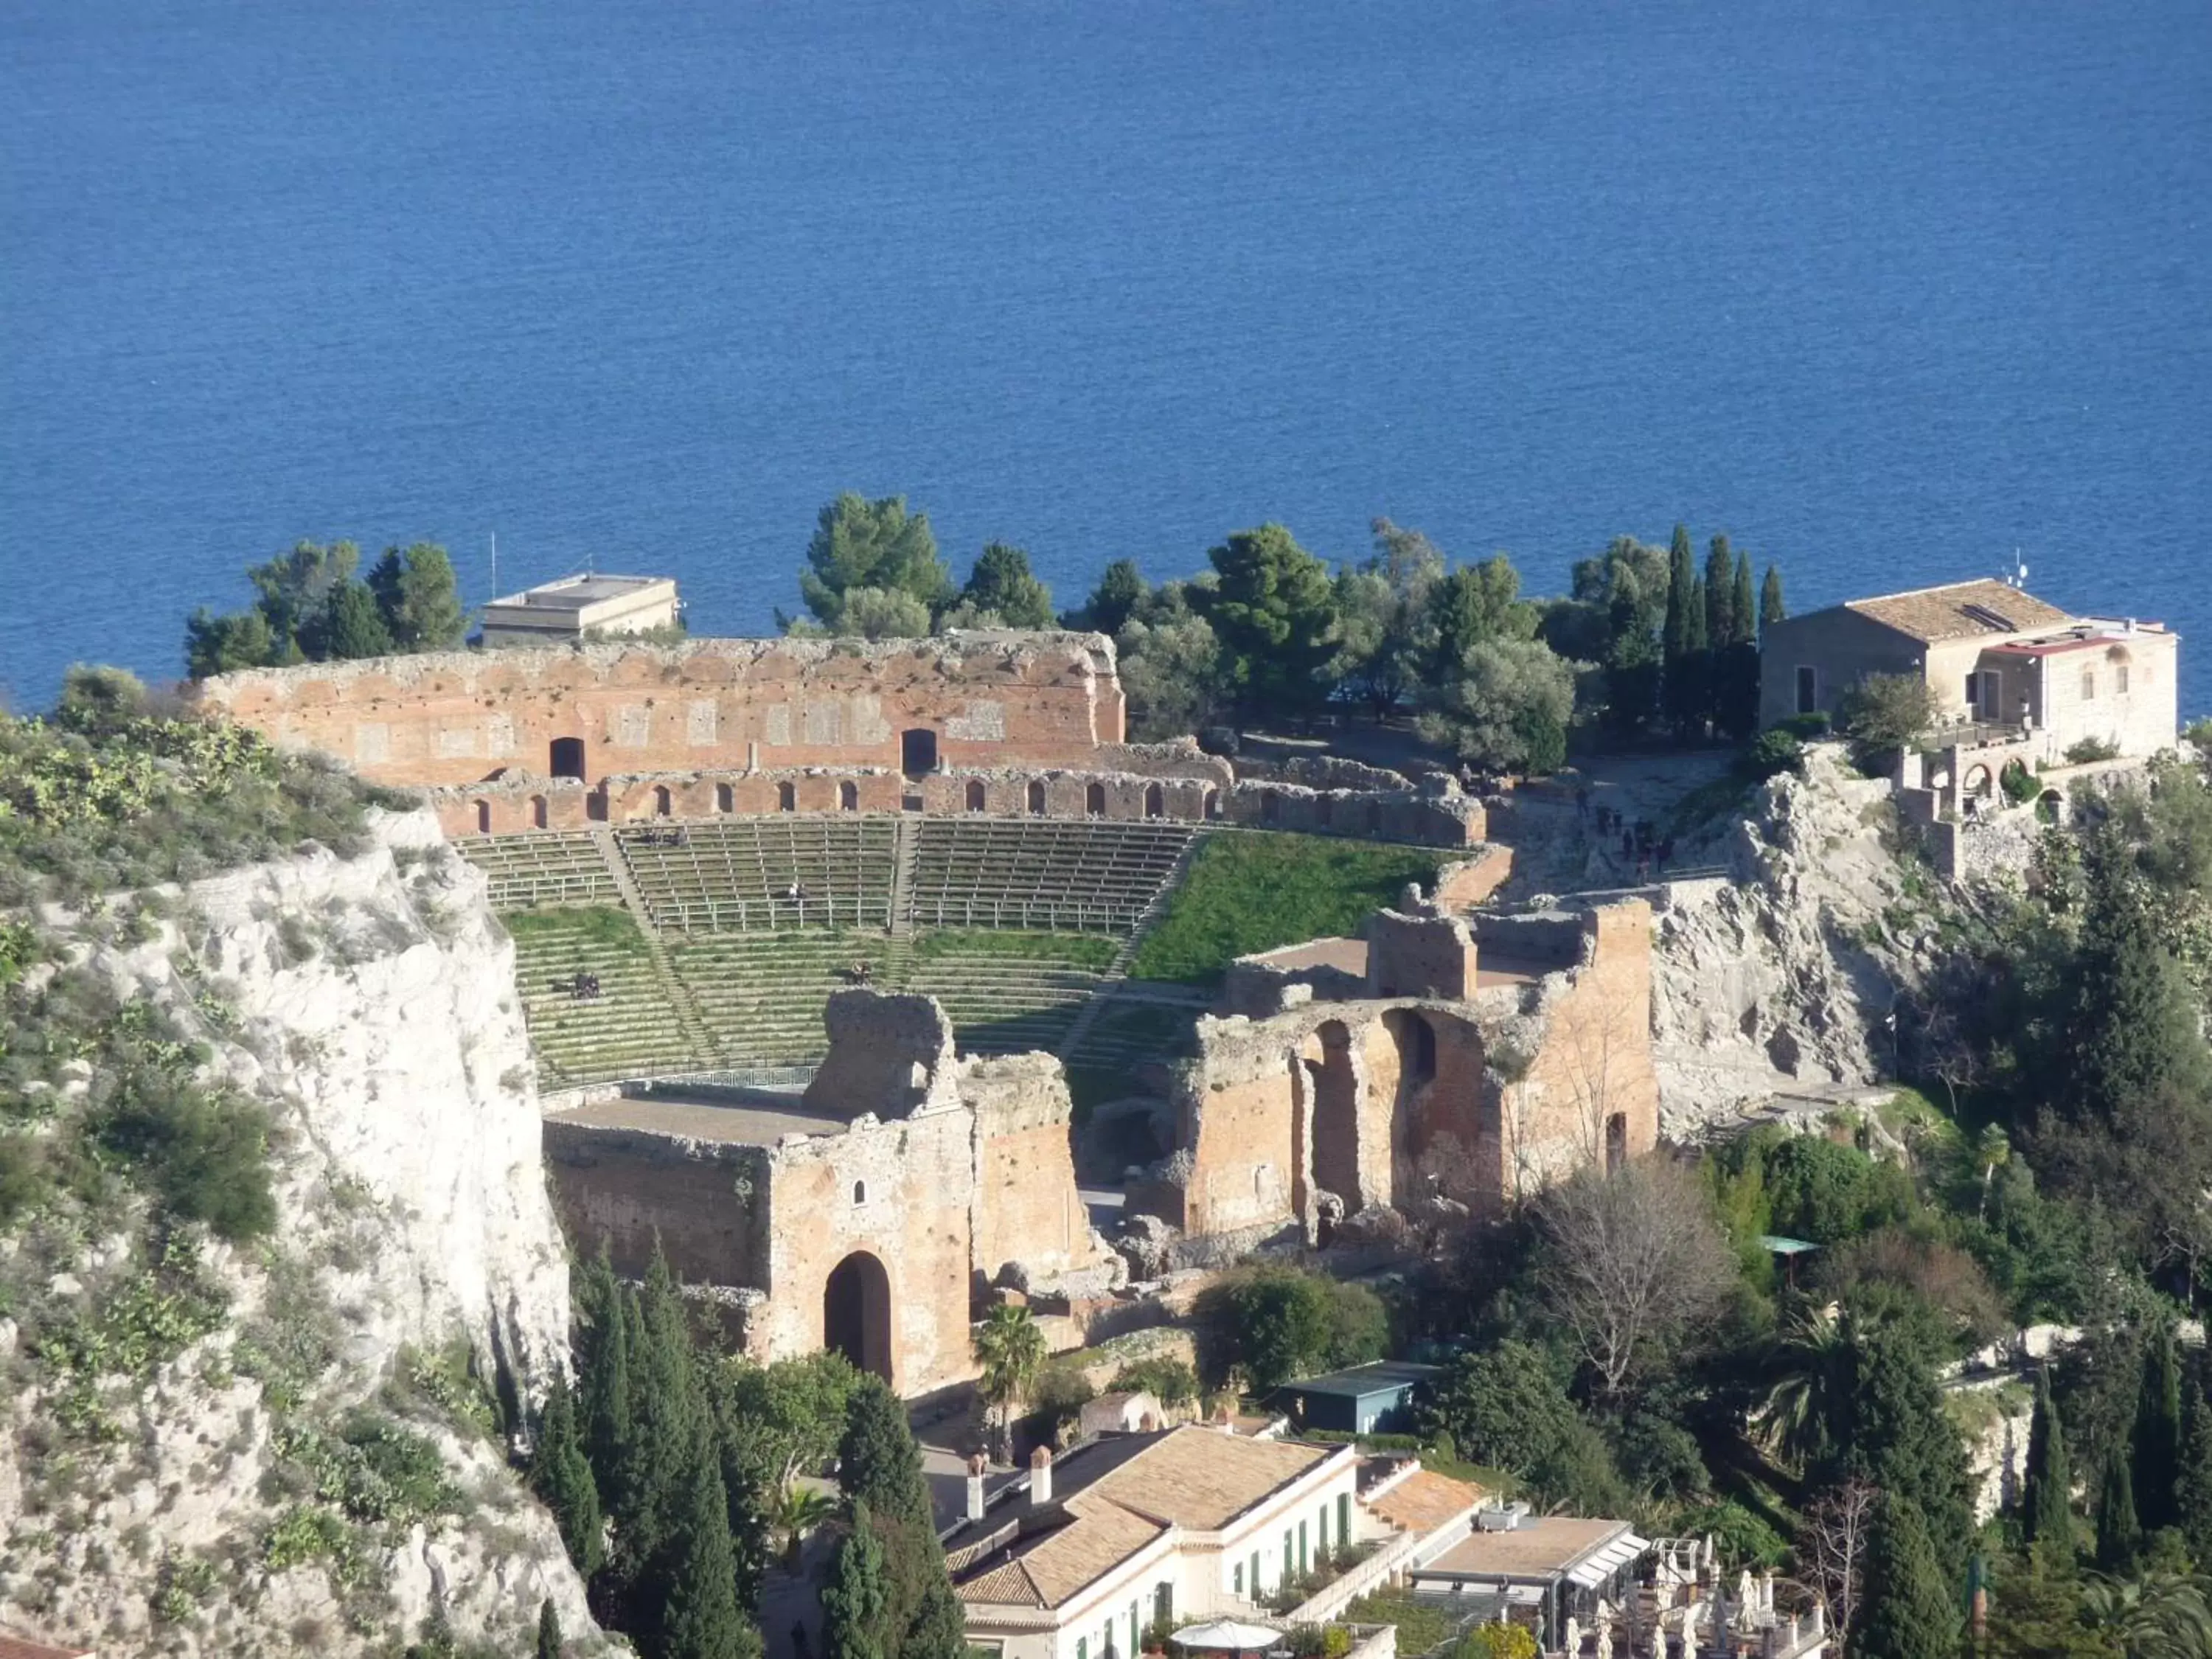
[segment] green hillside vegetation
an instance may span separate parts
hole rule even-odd
[[[1132,977],[1204,984],[1218,980],[1236,957],[1325,936],[1353,933],[1373,909],[1398,902],[1407,882],[1432,883],[1445,854],[1432,849],[1273,833],[1215,833],[1203,846],[1159,923],[1140,945],[1131,969]]]

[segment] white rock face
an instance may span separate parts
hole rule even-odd
[[[269,1108],[278,1131],[276,1256],[336,1324],[335,1359],[309,1382],[290,1424],[331,1423],[349,1407],[372,1401],[437,1445],[465,1513],[374,1547],[345,1583],[321,1560],[272,1570],[264,1541],[279,1516],[312,1495],[312,1483],[275,1443],[285,1419],[241,1359],[241,1334],[289,1318],[262,1249],[209,1248],[204,1266],[231,1298],[227,1322],[163,1367],[149,1386],[109,1385],[105,1405],[121,1431],[109,1446],[72,1454],[64,1471],[40,1454],[56,1404],[33,1389],[16,1394],[0,1443],[0,1624],[97,1644],[103,1656],[321,1653],[339,1659],[396,1651],[441,1610],[460,1640],[527,1652],[542,1601],[552,1601],[574,1653],[604,1645],[550,1518],[513,1476],[501,1443],[378,1399],[403,1369],[403,1349],[433,1354],[465,1338],[479,1369],[534,1402],[568,1362],[568,1273],[541,1164],[538,1103],[514,978],[513,947],[485,905],[483,879],[447,848],[428,812],[378,816],[372,849],[349,860],[321,853],[225,874],[188,889],[152,943],[92,953],[125,1001],[155,1000],[214,1048],[213,1066]],[[97,1299],[118,1252],[94,1241],[68,1264]],[[177,1563],[205,1564],[210,1580],[186,1600],[160,1601]]]
[[[1730,852],[1731,878],[1672,883],[1660,908],[1655,939],[1654,1041],[1662,1091],[1662,1132],[1674,1139],[1692,1139],[1703,1126],[1775,1093],[1819,1091],[1873,1081],[1897,988],[1914,977],[1917,939],[1896,937],[1892,922],[1915,911],[1906,899],[1907,872],[1884,838],[1893,834],[1888,783],[1856,777],[1832,747],[1808,750],[1805,777],[1780,777],[1768,789],[1761,817],[1741,823]]]

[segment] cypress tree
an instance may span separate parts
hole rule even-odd
[[[820,1598],[824,1613],[823,1642],[829,1659],[890,1659],[884,1638],[889,1590],[881,1543],[876,1534],[868,1504],[863,1500],[854,1502],[849,1530],[840,1543]]]
[[[1735,646],[1756,646],[1759,619],[1748,556],[1740,552],[1735,556],[1732,585],[1733,593],[1731,609],[1732,629],[1729,643]]]
[[[580,1573],[588,1579],[603,1565],[604,1530],[597,1486],[581,1443],[567,1382],[557,1381],[550,1396],[541,1423],[529,1473],[531,1486],[552,1512],[568,1555]]]
[[[2051,1391],[2047,1374],[2039,1372],[2022,1493],[2022,1524],[2024,1538],[2031,1544],[2044,1543],[2070,1552],[2074,1537],[2070,1508],[2072,1476],[2063,1431]]]
[[[604,1245],[587,1277],[587,1298],[595,1313],[584,1393],[584,1441],[599,1496],[608,1511],[621,1516],[627,1509],[624,1474],[633,1435],[629,1360],[629,1322],[624,1307],[628,1299],[615,1281]]]
[[[1706,641],[1709,649],[1717,653],[1735,641],[1734,580],[1735,563],[1726,535],[1712,537],[1703,578]]]
[[[1782,579],[1778,567],[1770,565],[1765,571],[1762,584],[1759,605],[1759,622],[1762,628],[1786,619],[1787,612],[1784,601]]]
[[[877,1515],[927,1526],[931,1518],[930,1503],[918,1453],[902,1404],[880,1378],[864,1377],[848,1401],[845,1430],[840,1443],[839,1481],[848,1503],[867,1505]]]
[[[1909,1337],[1879,1327],[1856,1340],[1850,1352],[1850,1387],[1835,1442],[1843,1450],[1841,1473],[1865,1477],[1887,1493],[1909,1500],[1934,1553],[1939,1575],[1949,1583],[1963,1575],[1972,1524],[1967,1455],[1961,1437],[1944,1406],[1939,1387],[1924,1358]]]
[[[2182,1439],[2180,1376],[2172,1328],[2164,1327],[2154,1333],[2147,1346],[2133,1443],[2133,1483],[2137,1514],[2146,1533],[2177,1524],[2179,1517],[2176,1494]]]
[[[672,1514],[663,1569],[653,1575],[662,1607],[658,1659],[739,1659],[758,1650],[737,1601],[734,1560],[719,1458],[702,1423],[698,1423]]]
[[[2176,1484],[2177,1521],[2192,1557],[2201,1564],[2212,1563],[2212,1407],[2200,1390],[2191,1387],[2186,1398],[2179,1471]]]
[[[535,1659],[562,1659],[563,1637],[556,1610],[550,1598],[542,1600],[536,1641]]]
[[[2106,1460],[2098,1505],[2096,1564],[2101,1571],[2118,1575],[2130,1572],[2140,1550],[2141,1529],[2133,1493],[2129,1456],[2124,1448],[2115,1450]]]
[[[1662,700],[1668,720],[1681,732],[1701,712],[1697,670],[1692,659],[1704,634],[1703,601],[1699,596],[1689,534],[1685,525],[1675,526],[1670,550],[1668,586],[1662,629]]]
[[[1940,1565],[1917,1505],[1893,1492],[1884,1498],[1873,1537],[1855,1654],[1864,1659],[1954,1659],[1961,1619],[1960,1607]]]
[[[705,1426],[694,1372],[687,1319],[665,1256],[657,1245],[639,1297],[639,1342],[633,1358],[631,1403],[633,1430],[623,1510],[617,1515],[617,1540],[633,1574],[661,1558],[692,1498],[689,1465],[697,1455]],[[705,1442],[716,1462],[716,1486],[720,1494],[719,1456],[709,1439]],[[727,1551],[726,1504],[720,1522]]]

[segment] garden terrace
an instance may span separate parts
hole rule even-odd
[[[911,898],[912,919],[918,927],[1038,929],[1130,933],[1172,878],[1194,833],[1188,827],[1168,824],[926,819],[921,823]]]

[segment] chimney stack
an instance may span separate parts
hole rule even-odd
[[[966,1518],[970,1522],[979,1522],[983,1518],[985,1508],[984,1474],[987,1465],[985,1456],[980,1452],[972,1455],[968,1462],[966,1480]]]
[[[1033,1506],[1048,1504],[1052,1498],[1052,1453],[1047,1446],[1040,1445],[1031,1453],[1029,1491],[1030,1501]]]

